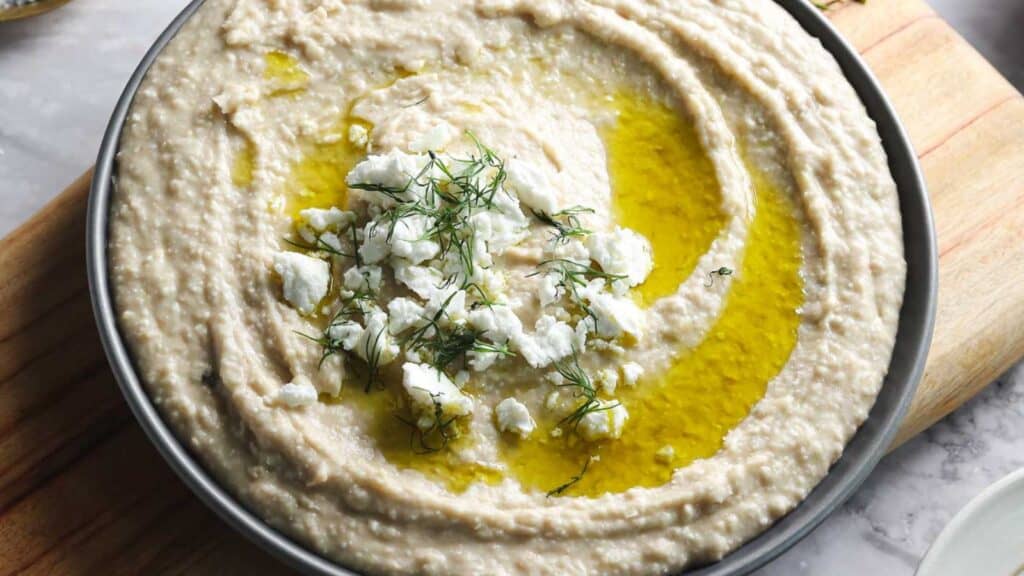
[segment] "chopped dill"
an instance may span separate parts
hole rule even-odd
[[[574,388],[574,397],[583,399],[578,406],[569,414],[560,420],[558,424],[570,424],[575,431],[579,424],[588,414],[610,410],[618,406],[618,402],[605,405],[597,398],[597,391],[590,378],[580,366],[577,353],[574,351],[570,361],[559,361],[555,366],[557,371],[565,381],[555,386],[559,388]]]
[[[366,358],[366,362],[368,369],[368,374],[366,383],[364,389],[364,393],[369,393],[373,385],[377,380],[379,371],[380,359],[382,353],[381,344],[381,340],[388,329],[385,323],[376,333],[373,337],[372,342],[370,338],[366,338],[363,351]]]
[[[346,254],[326,243],[322,238],[318,237],[314,244],[307,244],[286,238],[282,239],[285,243],[299,249],[307,251],[319,251],[326,252],[332,255],[346,257],[352,257],[352,255]]]
[[[531,210],[535,217],[543,223],[555,229],[552,235],[552,240],[557,244],[567,244],[571,239],[584,237],[592,232],[581,225],[578,215],[586,213],[594,213],[593,209],[581,206],[575,206],[550,214],[541,211]]]
[[[506,344],[494,344],[481,340],[485,332],[463,326],[457,325],[447,328],[442,326],[441,319],[447,315],[447,306],[458,292],[454,290],[434,314],[425,324],[408,335],[404,342],[410,351],[426,351],[430,357],[430,364],[440,371],[444,371],[454,362],[465,357],[469,352],[492,353],[504,356],[514,355]]]
[[[579,482],[587,471],[592,458],[593,457],[587,457],[579,473],[575,476],[565,483],[547,492],[545,497],[549,498],[562,495],[567,490]]]
[[[734,271],[730,268],[722,266],[718,269],[708,272],[708,282],[705,283],[705,287],[712,287],[716,276],[720,277],[724,277],[731,276]]]

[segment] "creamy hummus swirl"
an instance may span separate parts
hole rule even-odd
[[[769,1],[511,0],[208,0],[156,60],[137,94],[122,138],[109,248],[120,324],[148,390],[168,421],[209,470],[271,524],[343,564],[375,573],[662,573],[722,557],[787,513],[821,480],[870,410],[889,363],[906,278],[897,194],[874,125],[833,59],[784,12]],[[736,400],[731,385],[706,390],[700,414],[737,413],[714,436],[713,450],[669,462],[660,480],[602,492],[600,485],[631,465],[610,439],[576,494],[549,497],[517,454],[551,459],[543,421],[528,441],[510,442],[494,425],[493,411],[501,398],[515,396],[540,420],[552,386],[524,362],[472,375],[474,412],[453,455],[426,460],[396,453],[380,434],[391,429],[387,391],[364,393],[358,366],[339,355],[321,363],[322,349],[303,335],[318,331],[316,315],[301,314],[285,300],[273,260],[294,232],[300,208],[331,206],[353,196],[342,183],[354,164],[368,155],[418,151],[425,134],[445,125],[452,155],[467,153],[467,130],[505,159],[525,162],[548,173],[561,206],[591,206],[584,223],[593,230],[611,230],[622,217],[608,136],[622,120],[621,97],[669,111],[691,131],[714,180],[717,226],[697,254],[677,254],[694,262],[671,290],[644,301],[644,337],[587,357],[587,369],[639,364],[652,383],[716,338],[778,342],[780,367],[758,384],[756,403]],[[729,313],[742,286],[753,286],[775,263],[792,262],[795,285],[803,288],[790,335],[779,334],[756,316],[759,304]],[[530,237],[501,257],[509,306],[530,326],[543,313],[536,301],[539,278],[530,276],[548,237],[536,223]],[[620,444],[631,447],[630,432],[655,418],[688,423],[691,415],[646,413],[628,399],[656,386],[643,379],[621,397],[630,414]],[[283,384],[308,381],[322,400],[299,407],[283,406],[277,399]],[[780,246],[778,221],[794,230],[791,256]],[[780,289],[759,294],[766,306],[793,294]],[[730,358],[719,358],[725,367],[710,373],[729,382]],[[673,262],[655,243],[655,262]],[[723,335],[727,316],[740,327]],[[687,187],[652,193],[686,195]],[[456,487],[446,474],[469,478]]]

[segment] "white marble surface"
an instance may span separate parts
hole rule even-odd
[[[76,0],[59,11],[27,21],[0,25],[0,236],[16,227],[92,163],[108,116],[128,76],[152,41],[186,1],[182,0]],[[886,458],[854,498],[800,544],[760,572],[761,576],[809,575],[910,575],[924,551],[953,514],[984,486],[1024,464],[1024,368],[1018,367],[943,422]],[[1024,3],[1020,0],[933,0],[933,4],[1020,88],[1024,88]]]

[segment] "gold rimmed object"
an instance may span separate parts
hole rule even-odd
[[[7,21],[25,18],[48,12],[61,6],[69,2],[71,0],[0,0],[0,21]]]

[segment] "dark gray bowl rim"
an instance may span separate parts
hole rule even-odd
[[[923,372],[933,330],[938,280],[936,243],[930,203],[913,147],[876,79],[854,51],[815,7],[803,0],[776,0],[808,33],[818,38],[837,61],[877,125],[899,193],[908,268],[907,285],[893,357],[881,392],[869,416],[824,479],[801,504],[767,530],[717,562],[686,572],[690,576],[717,576],[747,574],[782,554],[818,525],[860,486],[889,447],[907,410]],[[127,403],[148,437],[178,476],[208,506],[228,524],[290,566],[307,574],[338,576],[357,574],[302,546],[264,522],[217,483],[177,439],[146,394],[119,333],[108,278],[106,251],[108,215],[121,130],[136,92],[144,76],[159,53],[204,0],[193,0],[166,28],[146,54],[132,76],[117,103],[104,136],[95,167],[88,206],[86,241],[88,274],[92,303],[103,347]]]

